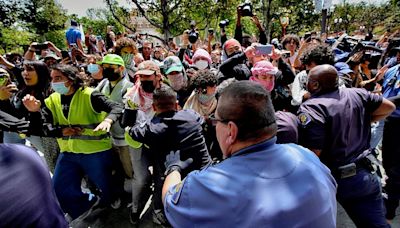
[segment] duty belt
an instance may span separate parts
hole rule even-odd
[[[369,172],[374,172],[375,170],[372,164],[376,164],[377,160],[372,154],[368,154],[370,155],[361,158],[353,162],[336,168],[331,170],[333,176],[338,179],[342,179],[354,176],[357,174],[357,171],[364,170],[371,171]]]

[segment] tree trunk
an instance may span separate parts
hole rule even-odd
[[[272,36],[271,29],[272,26],[271,21],[272,20],[271,15],[271,8],[272,0],[267,0],[263,0],[263,9],[265,17],[264,27],[266,30],[266,32],[267,42],[270,43],[271,37]],[[266,2],[268,1],[268,5],[266,7]]]

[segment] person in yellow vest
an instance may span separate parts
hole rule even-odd
[[[51,85],[54,92],[42,103],[33,96],[28,95],[23,98],[24,105],[31,113],[30,117],[31,127],[43,128],[43,134],[47,136],[56,137],[60,148],[60,155],[57,162],[53,178],[53,186],[63,211],[73,219],[90,214],[94,207],[109,206],[113,200],[113,190],[111,182],[112,168],[111,140],[109,134],[112,123],[118,119],[122,112],[122,105],[112,101],[102,94],[88,87],[84,87],[82,81],[78,76],[78,71],[74,66],[60,64],[54,67],[51,72]],[[83,193],[81,189],[81,180],[86,175],[99,191],[96,195],[92,193]]]

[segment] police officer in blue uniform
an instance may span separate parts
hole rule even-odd
[[[396,105],[396,110],[386,119],[383,132],[382,151],[383,165],[388,178],[386,182],[385,191],[388,197],[385,201],[386,211],[386,218],[391,221],[395,216],[396,210],[399,204],[400,194],[400,147],[398,142],[398,138],[400,126],[400,106],[399,102],[400,92],[400,63],[387,71],[384,76],[383,91],[383,96],[394,102]]]
[[[380,184],[373,170],[370,159],[369,148],[371,122],[383,119],[394,110],[394,104],[378,95],[369,92],[363,89],[352,89],[344,88],[338,89],[338,73],[332,65],[321,65],[312,69],[308,76],[307,88],[312,97],[300,106],[298,118],[301,126],[299,134],[301,144],[315,152],[320,157],[321,161],[330,168],[338,184],[337,200],[342,205],[357,227],[388,227],[384,214],[384,210]]]
[[[190,164],[190,160],[181,161],[179,152],[171,152],[166,159],[167,176],[163,188],[163,197],[164,207],[167,218],[173,227],[328,227],[336,227],[336,183],[329,171],[311,151],[294,144],[276,144],[276,134],[277,128],[272,104],[269,93],[261,86],[249,81],[238,81],[225,88],[220,98],[213,121],[216,126],[217,138],[223,154],[226,159],[217,165],[211,166],[199,171],[192,171],[182,182],[180,172]]]

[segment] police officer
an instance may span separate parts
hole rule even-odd
[[[236,82],[225,88],[220,98],[215,115],[212,120],[216,126],[217,138],[223,154],[227,159],[216,165],[206,168],[201,171],[192,171],[182,182],[180,172],[190,164],[190,160],[181,161],[179,152],[171,152],[166,159],[167,176],[163,188],[163,197],[164,207],[167,218],[173,227],[336,227],[336,184],[328,169],[324,166],[312,152],[294,144],[276,144],[276,123],[272,104],[269,93],[260,85],[249,81]]]
[[[338,89],[338,73],[332,65],[320,65],[311,70],[308,77],[307,88],[312,97],[300,106],[298,117],[300,121],[300,143],[314,152],[319,156],[322,162],[330,168],[338,184],[337,200],[342,205],[357,227],[387,227],[388,225],[385,219],[380,185],[376,175],[371,173],[373,168],[370,161],[367,157],[369,153],[370,126],[372,121],[377,121],[386,117],[395,109],[393,103],[379,96],[362,89],[352,89],[344,88]]]
[[[399,205],[400,193],[400,148],[398,142],[398,137],[400,126],[400,106],[399,102],[400,90],[400,63],[387,71],[384,76],[383,91],[383,96],[394,102],[397,106],[396,111],[391,114],[386,120],[384,126],[382,146],[382,151],[383,165],[388,178],[386,182],[385,190],[388,197],[385,201],[386,209],[386,218],[391,221],[395,216],[396,209]]]

